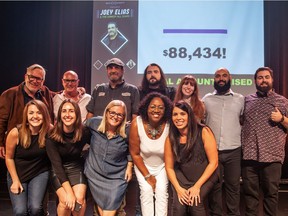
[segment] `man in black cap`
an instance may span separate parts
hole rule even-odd
[[[127,121],[131,121],[133,117],[135,117],[137,113],[137,107],[139,103],[139,93],[137,87],[131,84],[125,82],[123,78],[124,72],[124,63],[120,59],[116,58],[112,58],[106,62],[106,67],[107,75],[110,83],[97,84],[93,90],[92,97],[90,101],[86,107],[87,111],[88,111],[87,118],[90,118],[94,116],[102,116],[106,106],[107,106],[110,101],[118,99],[118,100],[122,100],[125,104],[127,108]]]

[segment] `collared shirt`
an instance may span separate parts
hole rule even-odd
[[[85,94],[80,97],[79,101],[75,101],[79,106],[81,113],[81,119],[83,123],[86,118],[87,113],[86,106],[89,102],[91,98],[91,96],[90,95],[85,93]],[[56,117],[57,117],[59,106],[60,108],[61,103],[65,100],[70,99],[66,97],[64,91],[62,93],[58,94],[57,94],[53,97],[54,115]]]
[[[127,121],[131,121],[132,119],[132,114],[137,114],[138,110],[139,100],[139,92],[136,86],[124,82],[116,86],[116,88],[111,88],[110,84],[108,83],[104,83],[97,85],[96,86],[93,91],[91,100],[90,101],[86,107],[87,111],[94,114],[94,116],[102,116],[105,109],[109,102],[113,100],[121,100],[125,103],[127,110]]]
[[[240,118],[243,113],[244,107],[244,96],[240,94],[233,92],[230,88],[230,91],[223,95],[217,94],[217,92],[209,93],[205,95],[202,99],[205,105],[206,113],[206,125],[211,128],[215,136],[217,142],[218,150],[232,150],[241,147],[241,131]]]
[[[275,111],[275,107],[277,107],[283,115],[287,116],[288,112],[288,100],[284,97],[274,92],[269,92],[266,96],[262,96],[258,94],[252,94],[245,97],[245,102],[244,119],[242,131],[242,142],[243,160],[254,160],[260,162],[279,162],[283,163],[285,155],[285,147],[287,131],[282,125],[281,123],[277,123],[273,122],[270,118],[272,111]]]

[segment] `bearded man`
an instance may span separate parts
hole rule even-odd
[[[174,96],[175,98],[176,91],[174,87],[167,87],[166,81],[164,73],[162,69],[158,64],[152,63],[145,68],[144,74],[141,85],[138,89],[139,89],[140,97],[140,101],[148,94],[152,92],[157,92],[162,94],[168,97],[172,101],[174,101]]]
[[[206,94],[202,99],[205,105],[206,112],[205,117],[205,122],[212,130],[215,136],[217,143],[219,160],[218,165],[220,173],[219,177],[219,181],[212,190],[209,196],[209,205],[210,215],[222,215],[224,210],[222,207],[222,192],[225,192],[227,215],[240,215],[239,205],[240,203],[240,185],[241,163],[241,121],[244,108],[244,96],[238,93],[234,93],[231,89],[231,82],[232,78],[229,72],[226,68],[218,68],[214,75],[214,92]],[[225,190],[222,189],[223,184],[225,181]]]
[[[245,216],[258,215],[258,211],[260,196],[260,186],[263,193],[263,215],[277,215],[278,197],[278,191],[282,167],[285,155],[285,147],[288,124],[287,116],[288,112],[288,100],[284,97],[278,94],[273,91],[273,71],[268,67],[260,67],[255,71],[254,79],[257,92],[245,97],[244,119],[242,129],[242,149],[243,153],[242,170],[243,188],[245,204]]]

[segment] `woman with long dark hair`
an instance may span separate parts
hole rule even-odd
[[[86,208],[86,202],[85,198],[87,186],[87,181],[84,172],[84,160],[81,156],[81,154],[83,147],[86,143],[90,143],[90,131],[82,125],[80,109],[77,103],[69,100],[65,100],[60,105],[55,125],[47,142],[47,152],[52,165],[52,185],[54,188],[58,197],[59,201],[57,208],[57,214],[63,216],[70,216],[71,214],[75,215],[84,216]]]
[[[201,216],[206,215],[204,205],[204,201],[209,191],[211,190],[218,178],[217,168],[218,164],[218,156],[216,142],[212,131],[207,127],[198,123],[191,107],[189,104],[183,101],[179,101],[174,106],[172,113],[172,121],[170,128],[169,136],[166,140],[165,145],[165,166],[169,180],[172,184],[173,197],[172,210],[172,216],[179,216],[194,215]]]

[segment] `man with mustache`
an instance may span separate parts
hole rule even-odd
[[[103,43],[107,45],[113,53],[116,53],[118,50],[127,40],[119,33],[117,24],[115,23],[117,22],[109,22],[107,26],[107,30],[108,32],[107,36],[103,41]]]
[[[31,100],[36,99],[40,100],[45,103],[48,108],[52,123],[54,119],[52,98],[55,93],[51,92],[44,84],[46,72],[42,65],[34,64],[27,68],[26,74],[24,76],[24,82],[17,86],[10,88],[2,93],[0,97],[0,158],[5,158],[5,138],[8,133],[11,129],[15,127],[22,122],[22,116],[25,104]]]
[[[171,101],[173,101],[176,93],[176,91],[174,87],[167,87],[166,81],[164,73],[162,69],[158,64],[152,63],[145,68],[144,75],[142,81],[140,88],[139,86],[140,100],[141,100],[148,94],[152,92],[158,92],[170,98]]]
[[[257,91],[245,97],[244,119],[242,129],[242,150],[243,154],[242,169],[243,188],[245,201],[245,216],[258,215],[258,211],[260,196],[260,186],[263,193],[263,215],[277,215],[278,197],[278,191],[282,167],[285,155],[285,147],[288,124],[287,114],[288,116],[288,100],[284,97],[278,94],[273,91],[273,71],[268,67],[260,67],[255,71],[254,79]]]
[[[219,168],[220,174],[219,183],[217,183],[209,196],[209,207],[211,215],[223,215],[222,201],[223,181],[225,186],[226,204],[227,215],[240,215],[239,205],[240,203],[240,186],[241,164],[241,119],[244,108],[244,96],[240,94],[236,93],[231,90],[231,82],[232,78],[229,72],[226,68],[220,68],[216,70],[214,77],[214,84],[215,92],[206,94],[202,99],[205,105],[206,111],[205,119],[206,123],[212,130],[216,138],[218,150]]]

